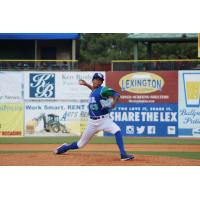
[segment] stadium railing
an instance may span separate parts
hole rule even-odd
[[[78,62],[78,60],[4,60],[6,59],[2,60],[0,58],[0,70],[2,71],[25,70],[44,71],[42,70],[59,71],[79,71]]]
[[[200,59],[180,59],[176,60],[112,60],[111,65],[111,70],[114,71],[144,71],[149,70],[147,71],[154,70],[196,70],[200,69]]]

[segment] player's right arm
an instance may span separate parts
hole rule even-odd
[[[89,84],[84,80],[79,80],[79,84],[82,85],[86,86],[87,87],[92,90],[93,90],[93,86]]]
[[[111,103],[112,108],[116,108],[115,107],[120,97],[119,95],[114,95],[113,98],[112,105]],[[118,94],[118,93],[117,92],[117,94]]]

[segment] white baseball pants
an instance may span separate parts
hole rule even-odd
[[[77,143],[78,147],[81,148],[85,146],[89,141],[92,137],[92,136],[96,134],[97,132],[102,131],[108,132],[114,134],[119,131],[121,130],[119,126],[115,123],[113,121],[110,117],[108,113],[107,115],[104,115],[104,118],[102,118],[94,120],[89,118],[87,126],[82,135],[80,139]]]

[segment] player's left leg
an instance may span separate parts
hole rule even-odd
[[[83,148],[89,141],[96,132],[97,131],[95,123],[93,123],[93,121],[89,119],[87,126],[82,135],[79,141],[74,142],[70,144],[66,144],[66,143],[55,149],[54,152],[56,154],[62,154],[70,150],[74,150],[76,149]]]
[[[108,118],[106,118],[102,120],[102,122],[101,129],[105,131],[105,132],[109,132],[113,134],[114,134],[116,142],[120,151],[121,160],[130,160],[134,158],[134,155],[130,155],[126,153],[124,146],[123,138],[122,135],[120,127],[115,123],[114,123],[112,119]]]
[[[127,154],[124,148],[124,144],[122,135],[121,131],[116,131],[118,132],[114,133],[116,141],[117,144],[120,150],[121,160],[130,160],[134,158],[134,155],[131,155]],[[113,123],[115,124],[114,121]]]

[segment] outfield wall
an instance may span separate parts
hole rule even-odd
[[[163,71],[137,72],[128,71],[124,72],[102,72],[105,77],[104,84],[114,89],[120,93],[121,97],[117,107],[111,111],[111,117],[121,128],[123,134],[127,136],[146,137],[172,137],[183,136],[196,137],[200,136],[200,73],[197,71]],[[86,126],[87,120],[87,102],[90,91],[85,87],[79,85],[78,80],[83,79],[90,83],[95,72],[54,72],[50,71],[44,72],[0,72],[0,136],[80,136]],[[101,132],[99,135],[111,136],[110,134]]]

